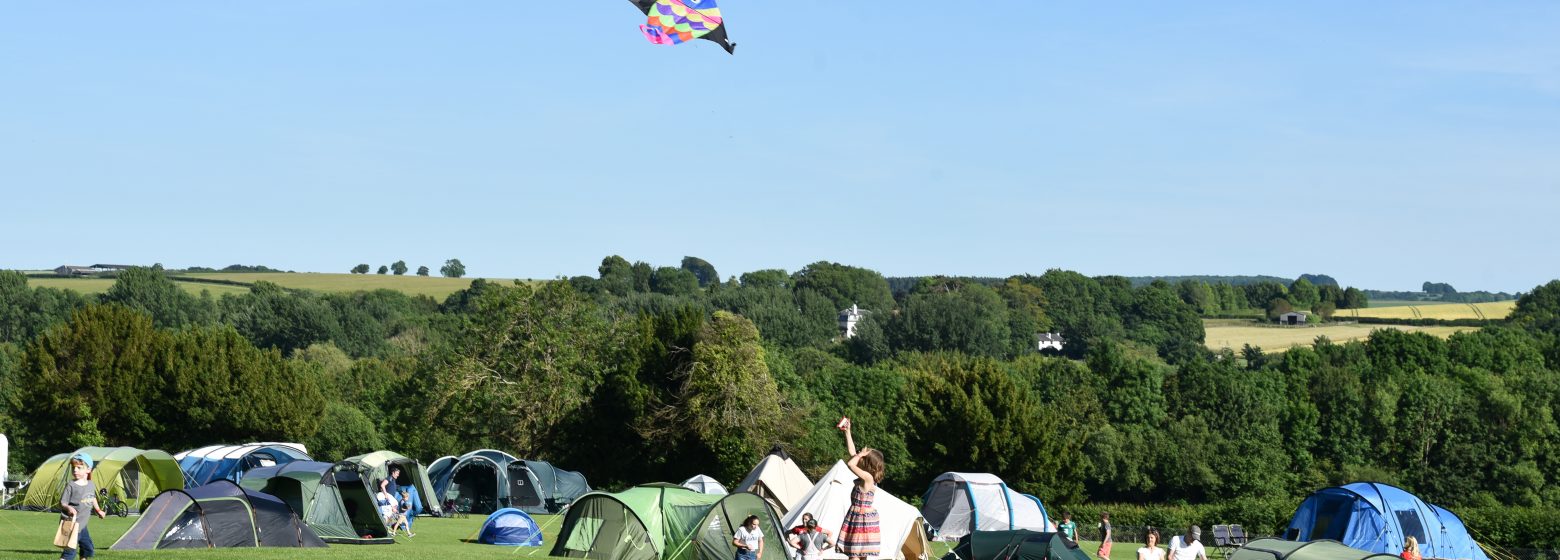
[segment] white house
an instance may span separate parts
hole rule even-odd
[[[1278,316],[1277,322],[1282,325],[1302,325],[1307,324],[1309,313],[1301,311],[1292,311]]]
[[[1041,350],[1052,349],[1058,351],[1062,351],[1064,343],[1062,333],[1037,333],[1037,350]]]
[[[851,308],[845,309],[839,312],[838,318],[839,326],[844,338],[852,338],[855,334],[855,330],[857,325],[865,316],[870,311],[859,309],[858,305],[853,304]]]

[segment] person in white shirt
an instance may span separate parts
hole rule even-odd
[[[759,527],[759,518],[755,515],[749,515],[733,535],[733,544],[737,547],[735,556],[736,560],[759,560],[763,550],[763,534]]]
[[[1171,539],[1169,556],[1171,560],[1207,560],[1204,547],[1200,541],[1200,528],[1192,524],[1185,535],[1179,535]]]
[[[1164,560],[1165,556],[1165,551],[1158,547],[1159,539],[1160,535],[1157,529],[1150,528],[1145,536],[1146,546],[1137,550],[1137,560]]]

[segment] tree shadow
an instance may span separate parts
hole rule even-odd
[[[59,556],[60,552],[56,550],[35,550],[13,549],[0,549],[0,553],[7,553],[7,554],[0,554],[1,555],[8,555],[9,553],[28,554],[40,556]]]

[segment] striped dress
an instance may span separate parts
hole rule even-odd
[[[837,546],[838,551],[848,557],[863,557],[880,555],[880,538],[879,515],[873,504],[876,491],[863,491],[860,485],[854,487],[851,496],[851,505],[840,531]]]

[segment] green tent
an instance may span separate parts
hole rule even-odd
[[[1006,530],[1002,531],[978,531],[970,533],[960,538],[957,546],[944,556],[942,560],[1091,560],[1090,556],[1078,548],[1077,544],[1054,533],[1025,530]]]
[[[76,454],[87,454],[94,462],[92,478],[99,489],[107,489],[109,494],[126,502],[131,512],[137,512],[164,490],[184,488],[184,477],[175,458],[162,450],[144,450],[128,447],[83,447],[71,453],[54,455],[45,461],[34,473],[20,505],[25,509],[46,509],[57,507],[64,488],[70,477],[69,458]]]
[[[297,512],[305,523],[325,542],[341,544],[389,544],[394,542],[377,509],[369,481],[352,469],[340,469],[340,464],[309,461],[296,461],[282,465],[256,468],[247,472],[241,484],[244,488],[276,496]]]
[[[675,484],[657,483],[634,487],[619,493],[592,492],[581,497],[570,507],[551,555],[596,560],[729,560],[736,555],[731,535],[748,515],[758,515],[767,547],[783,547],[782,527],[773,508],[758,495],[746,492],[724,495],[702,494]]]
[[[1376,553],[1347,546],[1337,541],[1329,540],[1320,540],[1301,542],[1268,538],[1254,540],[1228,554],[1228,560],[1361,560],[1373,558],[1400,560],[1399,555]]]
[[[438,516],[443,514],[426,469],[417,461],[390,451],[377,451],[372,453],[351,457],[338,464],[338,471],[344,468],[356,470],[377,491],[376,481],[388,477],[389,467],[393,465],[400,467],[401,473],[396,482],[402,486],[415,488],[416,499],[420,502],[414,509],[417,513]]]

